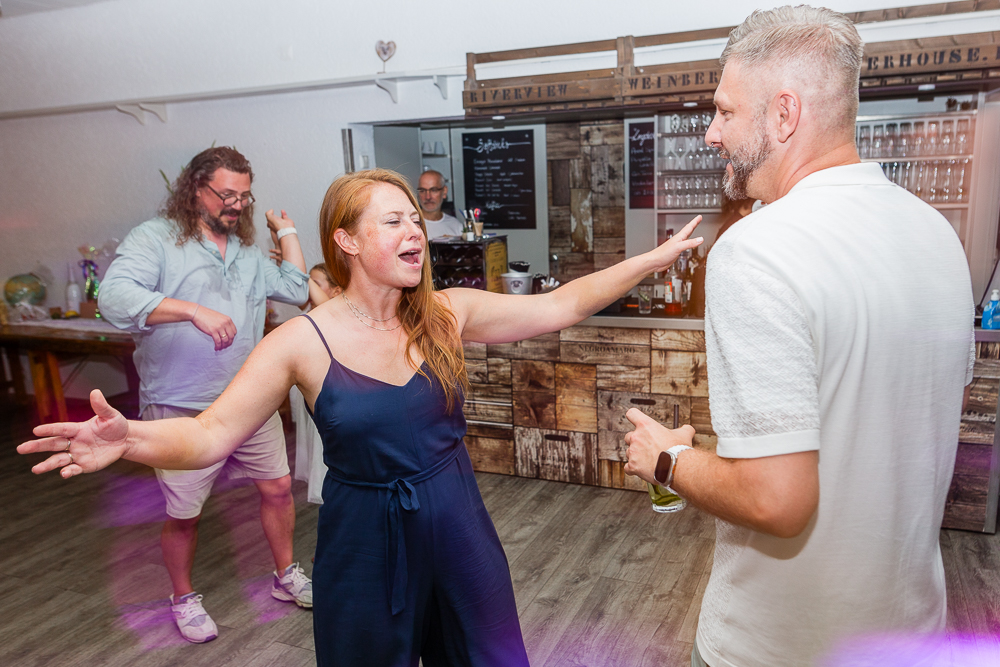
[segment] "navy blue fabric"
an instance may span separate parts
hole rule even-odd
[[[410,666],[441,667],[449,665],[512,667],[528,664],[518,619],[507,560],[492,522],[483,504],[464,442],[466,424],[460,403],[449,415],[442,385],[417,373],[403,386],[388,384],[343,367],[331,354],[331,364],[312,413],[322,440],[328,473],[324,482],[314,571],[314,628],[318,666]]]

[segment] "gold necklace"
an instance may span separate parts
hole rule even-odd
[[[370,319],[376,322],[386,322],[398,316],[394,315],[385,319],[377,319],[365,314],[354,305],[346,295],[346,293],[341,293],[344,299],[355,316],[362,324],[372,329],[380,331],[393,331],[397,329],[402,325],[401,320],[395,327],[385,328],[375,326],[364,321],[363,317]]]

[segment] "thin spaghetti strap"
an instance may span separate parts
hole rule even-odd
[[[307,314],[300,315],[304,317],[312,324],[320,338],[326,348],[331,359],[332,362],[333,356],[328,344],[318,326],[312,318]]]

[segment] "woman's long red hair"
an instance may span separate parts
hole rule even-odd
[[[455,315],[434,293],[428,250],[425,247],[420,284],[404,290],[396,312],[408,337],[406,348],[406,362],[424,377],[429,377],[413,360],[413,349],[417,349],[426,362],[431,374],[438,380],[444,390],[449,412],[468,388],[468,382],[461,339],[459,335]],[[420,216],[420,225],[426,237],[426,226],[418,203],[406,180],[396,172],[383,169],[370,169],[344,175],[334,181],[326,193],[320,213],[320,234],[325,263],[330,277],[346,291],[351,281],[351,272],[346,255],[334,238],[336,230],[343,229],[352,236],[356,235],[361,217],[369,203],[373,186],[384,184],[395,186],[404,192]]]

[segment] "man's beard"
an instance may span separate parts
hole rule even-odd
[[[241,219],[241,213],[233,209],[225,209],[221,211],[219,217],[211,216],[207,211],[203,209],[200,214],[201,219],[209,228],[215,234],[227,236],[237,228]],[[237,215],[236,219],[232,222],[228,223],[222,219],[222,215]]]
[[[765,117],[760,115],[754,129],[754,133],[746,144],[735,148],[730,152],[720,148],[719,155],[723,158],[729,160],[732,168],[732,175],[727,171],[723,177],[723,191],[727,198],[734,201],[742,200],[748,198],[747,187],[750,179],[756,171],[764,165],[771,153],[772,147],[767,134]]]

